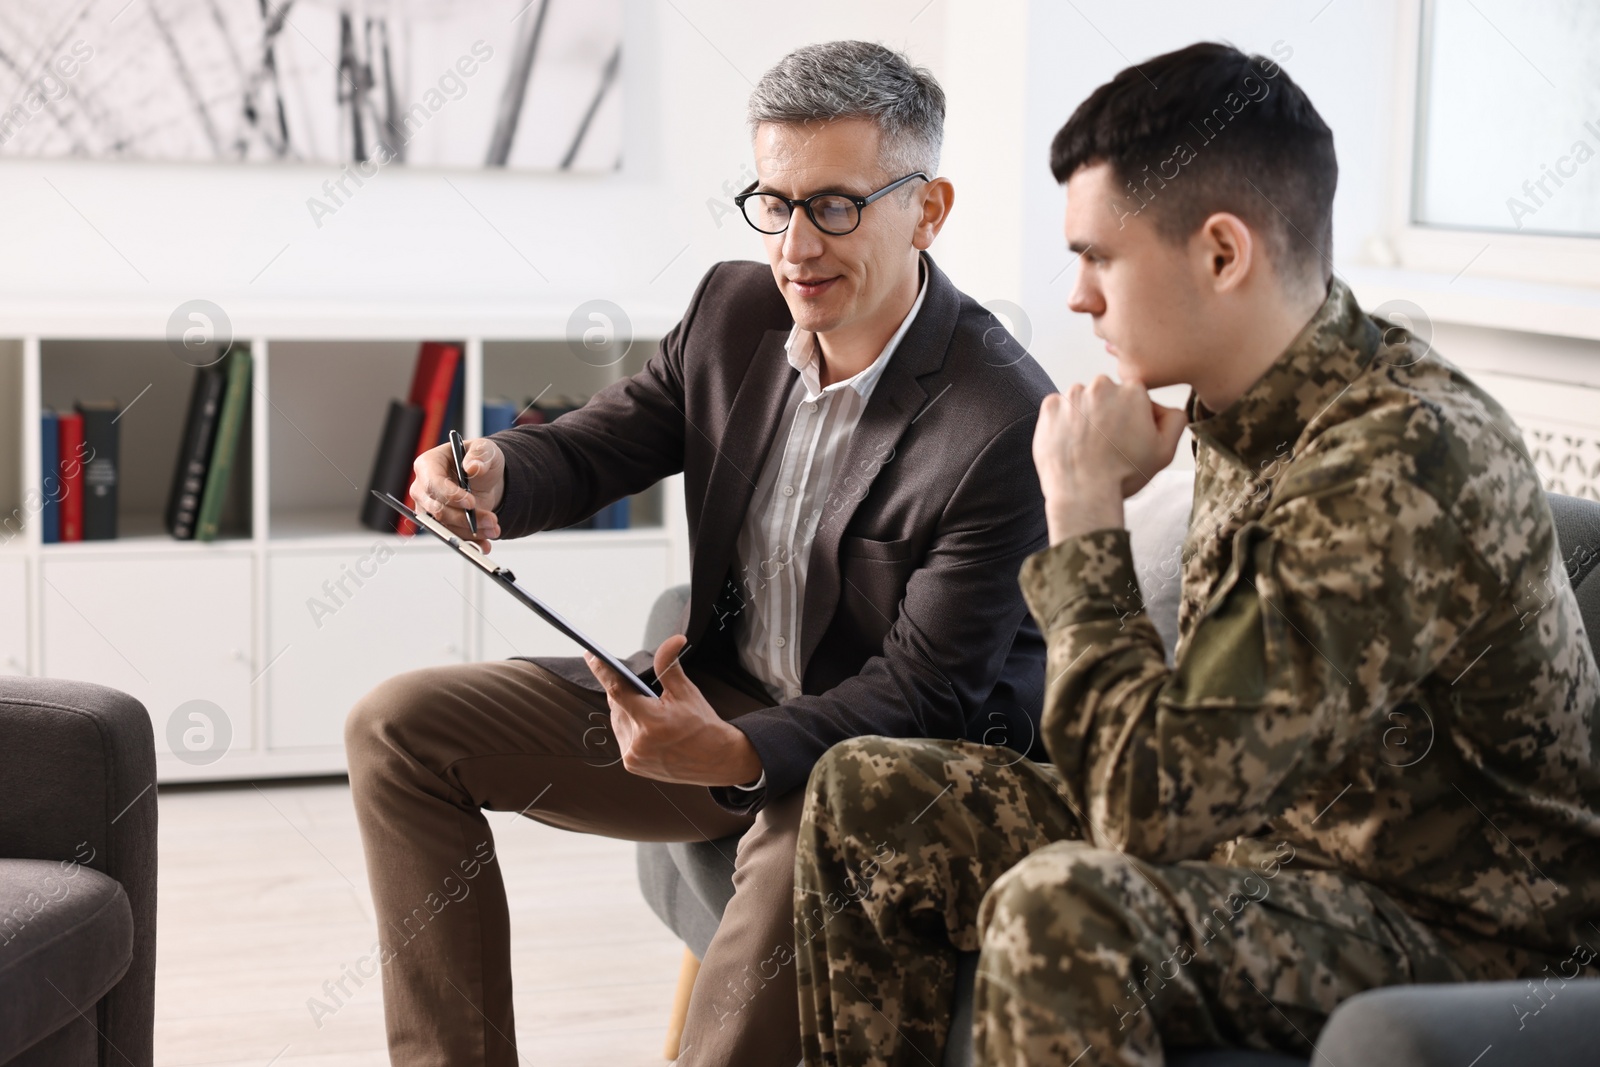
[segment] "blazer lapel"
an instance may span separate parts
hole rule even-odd
[[[788,330],[768,330],[758,346],[734,400],[721,440],[713,443],[717,452],[708,481],[700,528],[704,535],[696,546],[691,566],[691,607],[686,629],[691,641],[697,641],[722,590],[740,530],[761,469],[774,438],[783,405],[797,371],[788,363],[786,349]]]
[[[926,404],[929,396],[918,379],[941,368],[958,319],[960,293],[924,252],[923,260],[929,272],[928,289],[921,309],[886,366],[853,433],[830,488],[809,557],[801,629],[800,663],[802,680],[811,658],[836,610],[841,592],[839,545],[844,532],[881,471],[902,467],[894,455],[895,445]]]

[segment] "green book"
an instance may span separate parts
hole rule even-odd
[[[250,396],[251,356],[247,347],[237,347],[228,354],[226,365],[226,386],[218,421],[215,441],[197,518],[195,540],[212,542],[217,536],[243,424]]]

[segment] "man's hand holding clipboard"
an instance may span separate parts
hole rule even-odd
[[[756,780],[763,770],[760,760],[744,733],[720,718],[682,668],[680,659],[688,640],[681,634],[668,637],[655,652],[654,665],[661,692],[657,699],[645,698],[635,692],[606,664],[588,651],[584,657],[591,671],[605,688],[624,767],[635,774],[661,781],[706,785],[738,785]]]
[[[491,541],[501,534],[495,511],[504,495],[504,455],[488,437],[462,442],[457,439],[429,450],[416,459],[410,492],[416,511],[384,493],[374,494],[460,553],[546,621],[583,647],[586,664],[605,690],[625,769],[659,781],[712,786],[743,785],[758,779],[764,768],[745,734],[718,716],[679,663],[688,641],[682,634],[670,636],[654,653],[658,692],[620,661],[517,582],[512,572],[487,558]]]

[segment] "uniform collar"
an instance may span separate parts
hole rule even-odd
[[[851,377],[825,387],[821,386],[816,334],[794,325],[786,344],[788,363],[800,372],[806,392],[805,399],[810,401],[847,387],[852,388],[865,400],[869,398],[891,357],[915,319],[924,302],[929,287],[930,273],[919,261],[920,288],[916,299],[902,322],[873,362]]]
[[[1221,412],[1212,413],[1191,389],[1186,407],[1191,429],[1196,437],[1252,471],[1278,457],[1297,442],[1309,422],[1329,407],[1372,362],[1382,338],[1379,328],[1360,308],[1348,287],[1335,277],[1323,304],[1282,354],[1246,392]]]

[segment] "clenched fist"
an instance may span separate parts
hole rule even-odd
[[[1187,421],[1184,411],[1154,403],[1141,381],[1118,383],[1102,374],[1087,385],[1075,383],[1063,394],[1051,394],[1042,401],[1031,449],[1045,499],[1051,544],[1083,532],[1122,524],[1121,501],[1139,490],[1160,470],[1170,464]]]

